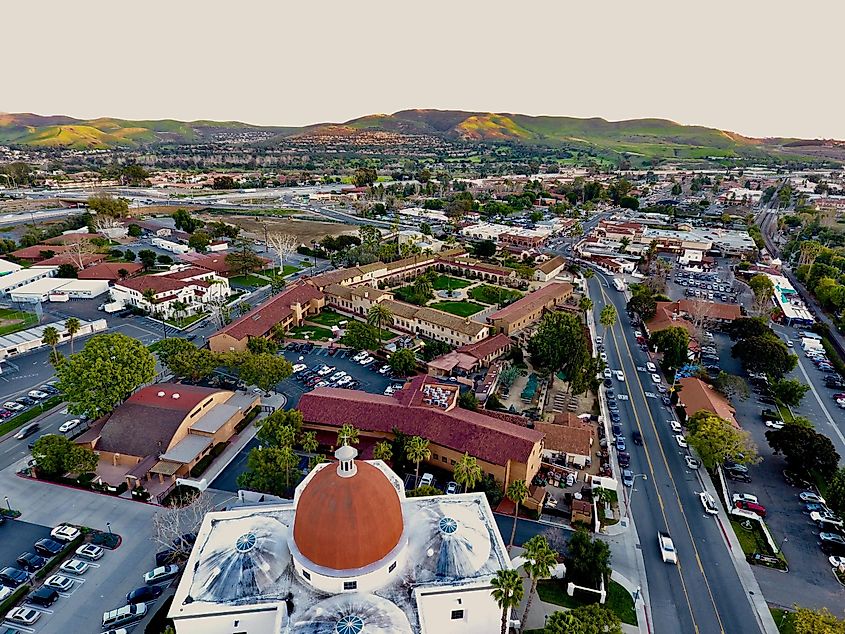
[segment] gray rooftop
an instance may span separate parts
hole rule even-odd
[[[189,427],[194,431],[206,433],[215,433],[222,427],[240,410],[246,410],[254,401],[256,397],[246,394],[235,394],[224,403],[214,406]]]
[[[184,439],[180,441],[172,448],[164,454],[160,455],[161,460],[186,464],[194,460],[198,455],[212,444],[212,438],[189,433]]]

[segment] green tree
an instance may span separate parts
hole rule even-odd
[[[403,348],[393,353],[388,362],[392,370],[399,376],[409,376],[415,372],[417,364],[415,355],[413,351],[407,348]]]
[[[606,331],[616,323],[617,319],[617,311],[613,305],[608,304],[604,306],[600,312],[600,323],[605,327]]]
[[[432,283],[430,277],[427,275],[419,275],[414,281],[414,289],[416,293],[421,298],[431,298],[433,293]]]
[[[211,375],[220,364],[220,356],[207,349],[196,347],[193,343],[181,338],[169,338],[159,342],[156,353],[163,366],[176,376],[183,377],[195,382]]]
[[[185,209],[179,208],[171,215],[176,228],[192,235],[197,229],[203,225],[202,221],[191,216],[190,212]]]
[[[552,375],[558,370],[563,372],[573,392],[578,393],[586,389],[591,367],[589,363],[591,358],[584,327],[578,316],[564,312],[552,312],[544,315],[535,333],[529,342],[528,349],[534,367],[547,375]]]
[[[480,258],[491,258],[495,255],[497,250],[496,243],[491,240],[483,240],[473,245],[473,251],[476,256]]]
[[[270,354],[275,354],[278,350],[278,344],[265,337],[249,337],[247,343],[247,349],[251,352],[255,354],[265,353]]]
[[[799,425],[787,424],[781,429],[766,431],[766,438],[774,452],[783,454],[790,470],[809,480],[814,480],[816,476],[826,480],[834,475],[838,467],[840,457],[829,438],[813,429]]]
[[[197,231],[191,235],[188,241],[188,246],[201,253],[206,252],[211,241],[211,238],[209,234],[203,231]]]
[[[128,214],[129,206],[128,201],[123,198],[116,198],[107,193],[91,195],[87,200],[87,206],[90,211],[96,214],[113,218],[120,218],[124,217]]]
[[[750,435],[747,431],[736,428],[729,422],[712,413],[704,411],[707,415],[700,417],[694,425],[694,431],[688,436],[688,442],[700,456],[703,463],[707,468],[711,469],[728,459],[738,462],[750,464],[758,461],[758,450]]]
[[[56,368],[60,389],[68,400],[68,411],[74,414],[85,414],[93,420],[111,411],[133,391],[143,384],[151,381],[155,375],[155,358],[143,343],[120,333],[98,334],[90,338],[82,350],[61,361]]]
[[[144,268],[144,270],[148,270],[155,266],[157,256],[156,252],[149,249],[143,249],[138,251],[137,255],[140,261]]]
[[[660,352],[663,353],[663,365],[668,369],[678,369],[688,362],[689,334],[683,327],[673,326],[654,333],[650,337],[650,344]]]
[[[845,515],[845,466],[837,470],[829,480],[827,492],[827,500],[832,510],[839,515]]]
[[[579,606],[566,612],[559,611],[552,614],[545,625],[544,634],[622,634],[621,620],[608,608],[596,603]]]
[[[127,249],[124,254],[124,260],[127,262],[133,262],[136,258],[137,257],[136,253],[128,249]]]
[[[69,317],[65,322],[65,330],[69,336],[71,354],[75,353],[74,352],[74,339],[75,335],[80,331],[81,325],[79,319],[73,317]]]
[[[353,446],[359,444],[359,431],[351,424],[346,423],[339,428],[337,434],[337,443],[339,446],[348,445]]]
[[[610,574],[610,560],[611,556],[610,549],[607,543],[601,540],[592,538],[588,532],[582,528],[576,531],[568,541],[567,574],[568,578],[578,585],[597,588],[602,580],[607,578]]]
[[[69,279],[76,279],[78,276],[78,271],[77,267],[70,263],[63,263],[59,265],[56,274],[56,278]]]
[[[628,246],[630,246],[630,240],[628,237],[624,237],[620,240],[619,245],[618,252],[621,253],[626,253],[627,251]]]
[[[758,317],[753,317],[749,318],[740,318],[735,320],[728,325],[727,330],[728,334],[732,340],[744,339],[769,335],[775,336],[773,332],[766,322],[766,319]]]
[[[419,436],[413,436],[408,439],[405,447],[407,459],[415,464],[415,482],[419,483],[419,470],[420,462],[431,458],[431,453],[428,440]]]
[[[374,327],[368,324],[357,321],[351,321],[348,325],[342,338],[342,343],[356,350],[376,350],[379,346],[379,331]]]
[[[294,447],[296,440],[300,436],[303,424],[302,414],[297,410],[276,410],[259,422],[259,429],[256,435],[262,444],[273,447]]]
[[[523,583],[518,571],[510,569],[503,569],[497,571],[491,581],[492,591],[492,596],[502,611],[502,617],[501,634],[507,634],[509,617],[511,610],[518,608],[524,595]]]
[[[787,379],[777,379],[771,382],[770,386],[773,396],[786,405],[792,407],[798,406],[810,387],[796,379]]]
[[[248,385],[254,385],[267,392],[283,380],[292,374],[292,365],[282,357],[268,353],[259,354],[248,354],[238,369],[240,378]]]
[[[593,301],[588,297],[582,296],[579,301],[579,309],[585,312],[589,312],[593,307]]]
[[[754,306],[755,310],[758,314],[763,313],[766,307],[771,305],[771,299],[774,292],[774,287],[772,281],[767,275],[761,274],[756,274],[749,281],[749,285],[754,295]]]
[[[761,372],[778,380],[796,367],[797,357],[790,353],[785,343],[776,336],[767,334],[739,340],[732,347],[731,355],[739,359],[747,372]]]
[[[55,365],[58,360],[58,355],[57,346],[60,340],[59,332],[54,326],[47,326],[43,332],[42,343],[51,347],[52,348],[51,359]]]
[[[393,325],[393,315],[389,307],[384,303],[379,302],[372,305],[369,309],[367,315],[367,323],[372,326],[375,326],[378,330],[379,343],[382,343],[383,331],[384,325]]]
[[[90,449],[74,443],[64,436],[57,434],[46,434],[36,440],[33,446],[32,454],[37,463],[38,471],[49,477],[60,476],[70,472],[77,473],[88,473],[96,470],[98,459],[97,454]]]
[[[524,480],[513,480],[508,486],[506,490],[506,495],[514,504],[514,512],[512,530],[509,542],[509,549],[513,547],[518,519],[519,506],[527,499],[529,492],[528,488]]]
[[[557,553],[551,549],[544,535],[535,535],[524,544],[524,554],[525,561],[523,568],[531,581],[531,585],[525,609],[520,622],[520,634],[524,632],[530,610],[539,580],[549,578],[557,565]]]
[[[628,311],[636,313],[645,321],[652,319],[656,314],[657,302],[654,296],[649,290],[635,292],[627,304]]]
[[[743,378],[736,375],[730,374],[721,370],[714,383],[716,389],[729,399],[733,399],[735,396],[743,400],[747,399],[749,395],[749,389],[747,383]]]
[[[466,492],[473,489],[480,483],[483,474],[482,470],[475,457],[471,456],[465,452],[464,456],[459,459],[456,463],[453,470],[453,477],[456,483],[462,486]]]
[[[268,494],[285,497],[298,480],[299,474],[297,467],[300,460],[290,447],[256,447],[250,451],[247,460],[247,470],[238,476],[237,483],[239,487]]]
[[[461,408],[472,411],[477,411],[479,407],[479,402],[472,390],[468,390],[461,392],[458,398],[458,404]]]
[[[377,181],[378,177],[376,170],[371,168],[360,168],[355,170],[352,180],[354,185],[357,187],[363,187],[372,186]]]
[[[391,444],[386,441],[379,441],[374,447],[373,455],[374,459],[383,461],[387,463],[390,462],[393,456],[393,449]]]
[[[240,250],[231,252],[225,256],[225,263],[235,275],[241,276],[250,274],[263,268],[265,264],[264,260],[252,251],[246,248]]]
[[[815,610],[808,608],[801,607],[796,605],[793,620],[793,629],[796,634],[845,634],[845,621],[839,619],[835,616],[826,608]]]
[[[406,492],[406,497],[427,497],[439,495],[444,495],[443,491],[433,486],[423,485],[410,490]]]

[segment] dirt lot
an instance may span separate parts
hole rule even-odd
[[[207,222],[224,221],[239,226],[245,235],[254,239],[264,239],[265,225],[268,232],[276,231],[292,235],[301,242],[306,244],[313,240],[319,240],[328,235],[335,236],[343,234],[357,234],[357,226],[348,224],[285,218],[266,217],[256,221],[254,216],[216,214],[212,215],[201,214],[197,216]]]

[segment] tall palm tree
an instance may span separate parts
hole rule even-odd
[[[337,434],[337,441],[339,445],[357,445],[359,442],[359,432],[352,424],[343,424]]]
[[[579,301],[579,307],[582,311],[587,312],[591,310],[593,306],[593,302],[589,297],[583,296]]]
[[[426,275],[419,275],[414,282],[414,287],[417,294],[422,298],[427,298],[431,296],[432,290],[432,284],[430,278]]]
[[[550,548],[545,537],[541,535],[536,535],[524,544],[525,551],[523,555],[526,560],[523,567],[531,581],[531,585],[527,602],[520,624],[520,634],[524,631],[532,602],[539,580],[549,578],[557,563],[557,553]]]
[[[617,312],[614,306],[608,304],[601,309],[600,316],[600,322],[605,328],[605,335],[607,335],[607,330],[614,325],[617,319]]]
[[[304,451],[308,453],[315,453],[319,446],[319,443],[316,438],[316,432],[312,431],[306,431],[302,433],[301,440],[301,445]]]
[[[188,304],[179,300],[172,302],[171,308],[173,313],[177,320],[179,320],[181,315],[183,315],[187,308],[188,308]]]
[[[71,355],[74,351],[74,337],[79,331],[81,327],[80,320],[74,317],[66,319],[65,325],[65,329],[68,334],[70,338],[70,343]]]
[[[515,504],[513,525],[509,545],[509,549],[513,547],[518,517],[518,513],[519,505],[524,502],[528,495],[528,488],[524,480],[515,480],[507,487],[506,496]]]
[[[465,491],[467,491],[475,487],[482,479],[482,471],[475,458],[466,453],[461,457],[454,466],[453,475],[455,482],[463,486]]]
[[[379,343],[382,343],[382,328],[383,324],[393,324],[393,315],[389,308],[384,303],[375,303],[369,308],[367,316],[367,323],[372,326],[376,326],[378,329]]]
[[[44,329],[43,334],[42,343],[52,347],[52,353],[51,357],[54,362],[58,359],[57,346],[59,342],[59,332],[54,326],[49,326]]]
[[[415,463],[416,467],[415,476],[415,484],[419,479],[419,465],[421,461],[428,460],[431,456],[431,452],[429,448],[429,440],[418,436],[412,436],[408,441],[406,445],[406,453],[408,460]]]
[[[153,311],[153,305],[155,298],[156,294],[155,290],[151,288],[147,288],[142,292],[142,296],[145,301],[149,304],[149,312],[152,313]]]
[[[381,441],[375,445],[373,453],[374,459],[381,460],[388,463],[392,458],[393,454],[392,445],[386,441]]]
[[[589,268],[587,268],[583,270],[582,274],[584,278],[589,280],[593,278],[595,274],[593,270]]]
[[[508,630],[508,617],[511,610],[518,607],[523,597],[524,593],[523,582],[517,570],[510,569],[498,570],[490,583],[493,587],[492,596],[502,610],[502,619],[501,634],[507,634]]]

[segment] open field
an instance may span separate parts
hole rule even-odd
[[[317,326],[305,325],[293,328],[287,333],[286,338],[293,339],[303,339],[307,338],[312,341],[326,341],[332,337],[332,332],[328,329]]]
[[[605,606],[619,617],[622,622],[637,626],[637,617],[633,599],[630,593],[616,581],[610,580],[607,589],[607,598]],[[564,583],[558,579],[540,580],[537,590],[541,600],[571,609],[592,603],[597,601],[587,601],[577,596],[570,597],[566,592]]]
[[[37,322],[37,317],[32,313],[9,309],[0,309],[0,336],[12,333],[34,326]]]
[[[279,232],[292,235],[303,244],[307,244],[312,240],[320,240],[326,236],[336,236],[346,234],[357,234],[357,226],[339,223],[271,217],[263,217],[257,220],[255,216],[246,216],[234,214],[204,214],[198,214],[198,217],[208,222],[224,220],[229,223],[239,226],[246,237],[253,239],[264,240],[265,225],[268,232]]]

